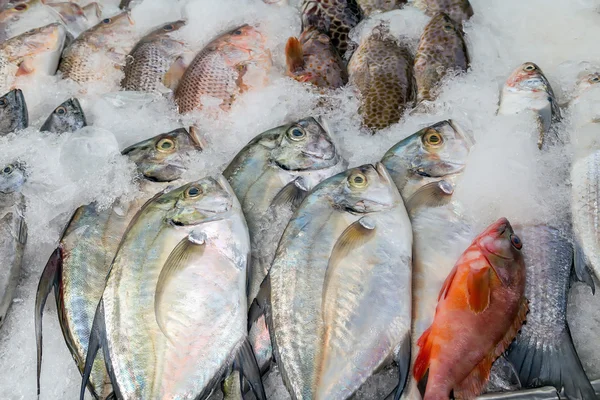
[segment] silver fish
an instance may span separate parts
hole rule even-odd
[[[28,126],[28,111],[25,99],[21,90],[19,89],[14,89],[0,97],[0,137],[16,131],[24,129]]]
[[[64,102],[53,111],[41,127],[39,131],[47,131],[60,134],[67,132],[73,132],[86,126],[87,126],[85,115],[78,100],[75,98],[70,98]]]

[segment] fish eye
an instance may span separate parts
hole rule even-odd
[[[510,237],[511,242],[513,246],[514,247],[519,250],[521,250],[523,245],[521,240],[517,235],[513,234],[511,234]]]
[[[366,176],[361,173],[356,173],[352,175],[351,175],[348,180],[350,185],[351,186],[355,188],[363,188],[367,186],[367,181]]]
[[[21,3],[14,6],[13,9],[17,11],[24,11],[28,9],[28,5],[23,3]]]
[[[530,64],[528,65],[523,69],[526,71],[532,71],[536,69],[534,65]]]
[[[169,25],[165,25],[163,28],[164,31],[172,31],[174,28],[175,27],[171,24],[167,24]]]
[[[5,107],[7,104],[7,102],[5,98],[0,98],[0,107]]]
[[[425,144],[431,146],[436,147],[440,146],[444,142],[443,138],[440,133],[432,129],[424,135],[424,139],[423,139]]]
[[[67,113],[67,111],[65,107],[61,106],[60,106],[55,110],[56,114],[61,115],[63,115]]]
[[[199,197],[202,193],[202,189],[200,187],[196,186],[190,186],[185,192],[185,197],[188,198],[195,198]]]
[[[600,81],[600,77],[596,76],[594,76],[591,80],[592,82],[596,82]]]
[[[156,145],[156,149],[161,152],[165,152],[167,153],[172,152],[175,148],[175,143],[172,139],[166,138],[162,138]]]
[[[306,132],[300,127],[295,126],[288,130],[288,136],[291,140],[298,141],[299,141],[305,138],[306,134]]]
[[[237,36],[242,35],[242,31],[238,29],[239,30],[234,31],[233,34]]]
[[[104,24],[108,24],[113,20],[110,18],[104,18],[106,19],[102,20],[102,23]]]
[[[3,170],[2,169],[3,174],[8,175],[9,175],[13,172],[14,168],[13,165],[9,165],[5,166]]]
[[[447,25],[444,25],[443,29],[447,32],[448,32],[452,31],[453,27],[453,26],[449,24],[445,24]]]

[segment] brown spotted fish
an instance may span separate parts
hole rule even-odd
[[[404,0],[357,0],[360,7],[362,11],[365,16],[369,16],[372,14],[379,12],[384,12],[393,10],[401,8],[408,1]]]
[[[474,14],[473,9],[469,1],[470,0],[414,0],[413,5],[418,8],[424,11],[426,15],[433,17],[440,12],[444,12],[455,21],[461,23],[469,19]]]
[[[350,81],[360,91],[362,103],[359,111],[362,116],[364,125],[373,130],[379,130],[399,121],[407,105],[412,105],[415,97],[416,87],[413,74],[413,60],[408,48],[391,37],[384,26],[375,28],[370,36],[363,40],[351,59],[348,66]]]
[[[414,71],[418,89],[417,101],[434,100],[437,94],[435,92],[442,80],[450,70],[461,71],[466,71],[469,65],[469,58],[461,27],[445,13],[438,13],[426,26],[420,40],[415,58]]]
[[[349,47],[349,40],[348,33],[359,23],[362,18],[360,8],[356,0],[304,0],[302,6],[302,30],[306,30],[310,27],[314,27],[326,34],[331,38],[332,43],[336,48],[340,55],[344,56]]]
[[[303,32],[299,38],[291,37],[288,41],[285,49],[287,66],[288,67],[287,74],[300,82],[309,82],[320,88],[329,88],[333,89],[341,87],[347,83],[348,79],[346,68],[342,59],[326,34],[320,32],[314,28],[310,28]]]

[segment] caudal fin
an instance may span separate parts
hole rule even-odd
[[[245,378],[248,382],[257,399],[260,400],[266,400],[265,390],[263,385],[259,368],[255,356],[254,352],[248,340],[245,340],[240,348],[238,353],[235,358],[234,368],[240,371],[240,379]],[[242,387],[243,382],[240,383]]]
[[[84,400],[85,394],[85,389],[89,382],[90,377],[93,365],[99,350],[104,347],[103,345],[106,335],[103,301],[100,299],[94,318],[90,334],[88,349],[85,362],[84,370],[82,376],[82,383],[80,393],[80,400]]]
[[[524,387],[551,385],[559,391],[563,388],[566,396],[572,400],[590,400],[597,399],[595,392],[584,371],[573,343],[569,329],[566,325],[558,340],[546,341],[532,334],[528,335],[520,335],[510,347],[507,358],[514,366]]]

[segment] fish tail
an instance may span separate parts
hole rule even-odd
[[[595,392],[583,368],[573,343],[568,326],[565,324],[564,328],[558,339],[550,340],[537,336],[536,332],[528,332],[519,336],[509,349],[507,359],[513,364],[519,375],[520,380],[523,386],[537,386],[550,385],[555,387],[560,392],[563,387],[567,398],[580,400],[597,399]]]
[[[85,394],[85,389],[88,384],[94,362],[100,348],[104,348],[103,344],[106,336],[106,332],[103,301],[100,299],[94,318],[90,334],[87,354],[86,356],[84,370],[82,376],[82,383],[80,393],[80,400],[84,400]]]
[[[399,381],[397,389],[393,400],[399,400],[401,397],[407,386],[409,376],[411,356],[411,335],[409,331],[405,336],[401,343],[396,355],[396,362],[398,366],[399,374]]]
[[[255,357],[255,354],[247,337],[246,339],[242,344],[235,358],[234,364],[234,368],[240,372],[240,384],[243,385],[242,378],[245,377],[258,400],[266,400],[265,390],[262,382],[259,367]]]
[[[431,359],[432,343],[430,339],[431,327],[425,331],[419,339],[417,343],[420,348],[419,352],[415,361],[413,373],[414,378],[419,381],[424,377],[429,367]]]

